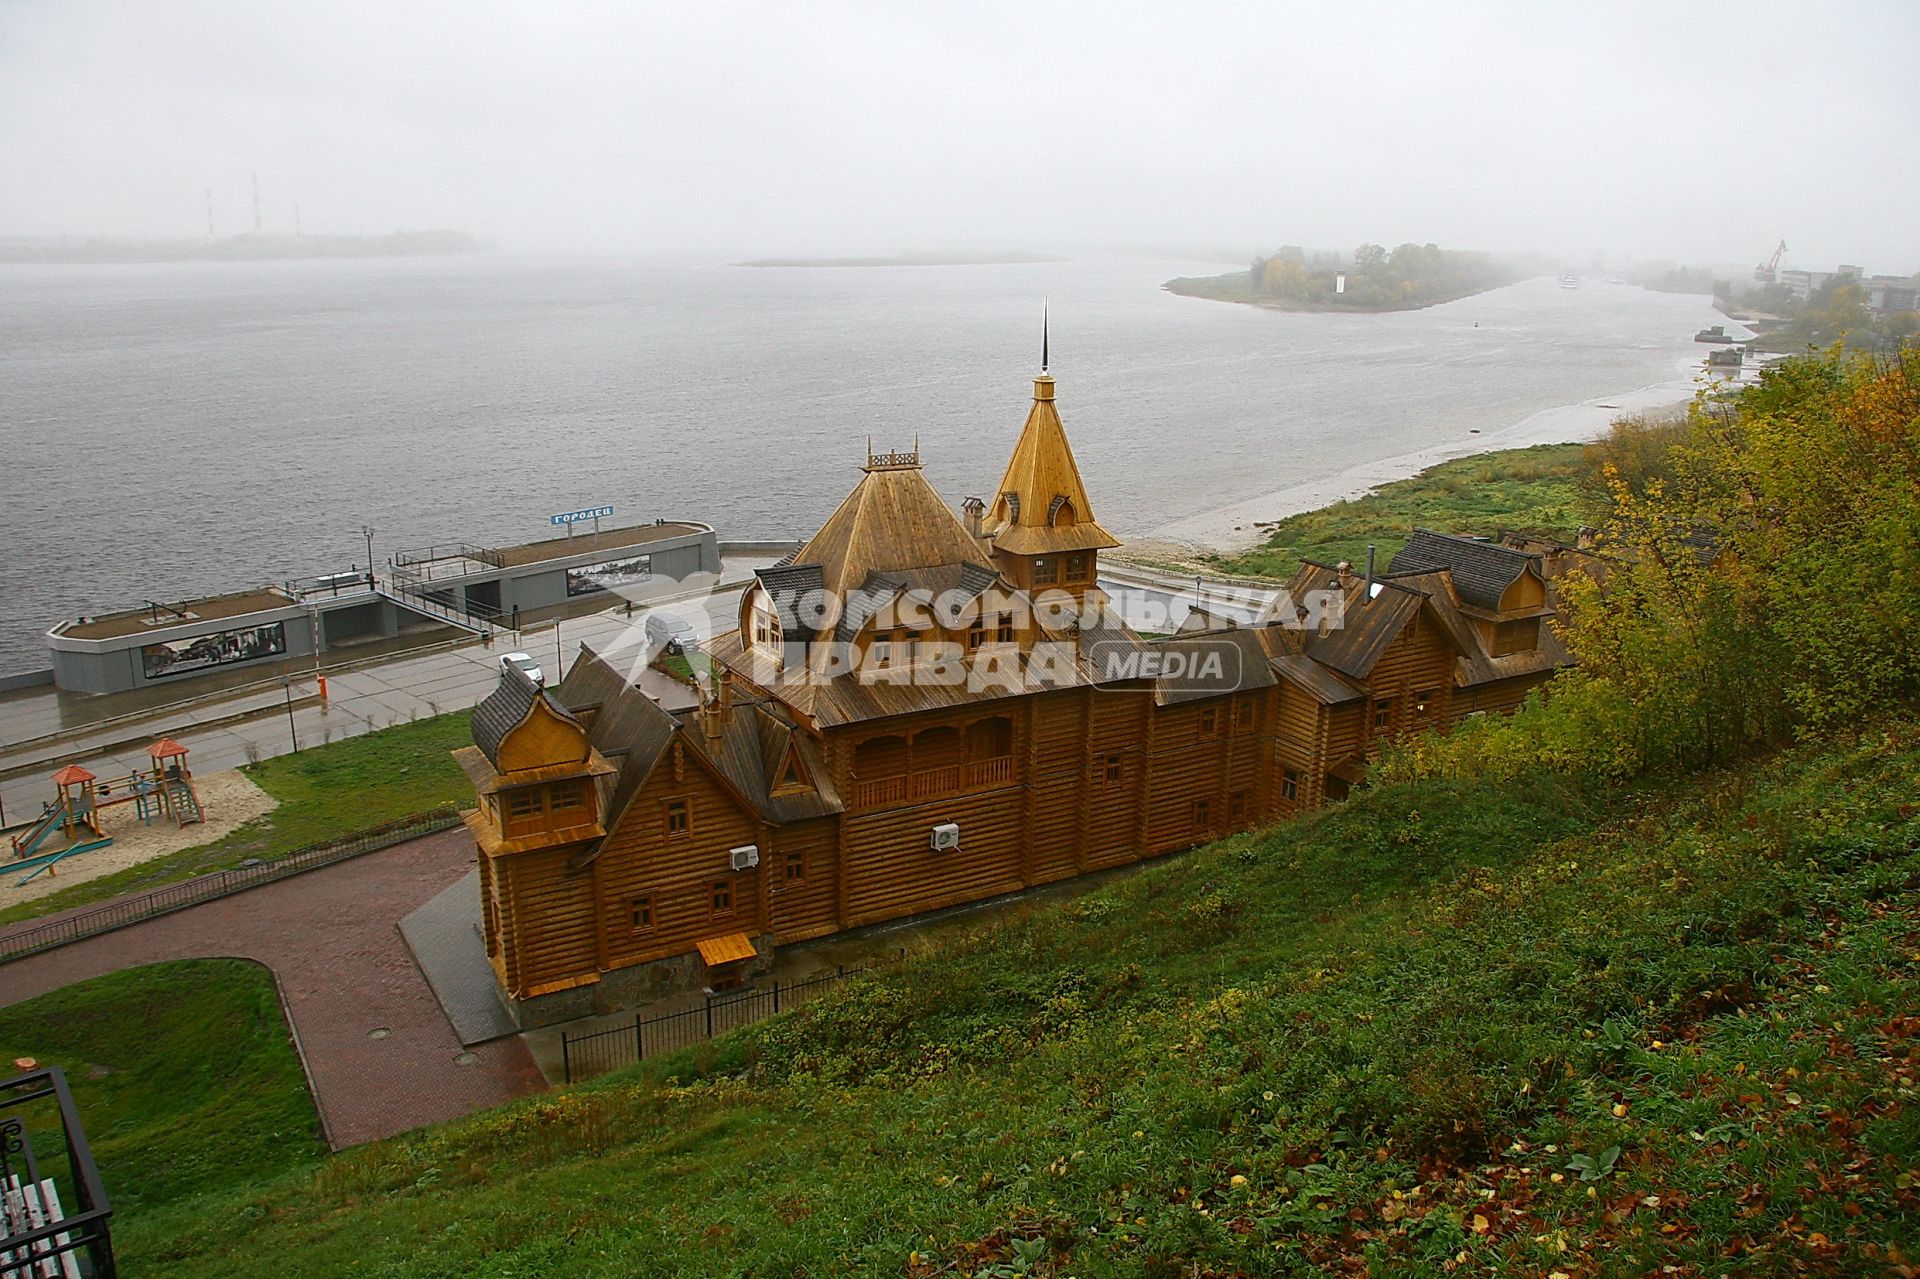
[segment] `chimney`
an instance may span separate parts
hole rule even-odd
[[[719,741],[730,716],[731,704],[731,680],[729,670],[723,665],[716,663],[712,666],[709,679],[702,689],[698,713],[704,737],[711,743]]]
[[[1375,544],[1368,544],[1367,552],[1366,585],[1365,598],[1369,599],[1372,597],[1375,575],[1375,569],[1376,549]]]
[[[985,505],[984,500],[976,496],[968,496],[963,499],[962,508],[965,529],[969,535],[977,539],[983,536]]]

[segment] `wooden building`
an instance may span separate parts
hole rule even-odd
[[[670,716],[589,651],[549,690],[510,671],[474,714],[474,745],[456,753],[481,796],[467,820],[478,846],[488,955],[522,1024],[541,1024],[620,1007],[675,989],[733,983],[780,945],[1002,894],[1190,847],[1346,795],[1384,742],[1486,710],[1508,710],[1567,660],[1549,626],[1551,596],[1543,552],[1420,532],[1382,575],[1308,563],[1282,598],[1329,605],[1240,625],[1198,616],[1183,633],[1149,643],[1101,610],[1097,555],[1120,544],[1096,520],[1056,408],[1053,379],[1042,376],[998,492],[953,511],[927,483],[915,453],[871,454],[855,489],[807,544],[743,592],[737,627],[710,642],[714,676],[697,710]]]

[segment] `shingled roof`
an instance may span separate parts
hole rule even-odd
[[[1421,573],[1444,569],[1450,572],[1455,592],[1466,605],[1496,612],[1507,589],[1531,568],[1540,572],[1540,556],[1492,543],[1418,528],[1388,566],[1391,574]]]
[[[542,694],[541,687],[516,667],[502,666],[498,686],[474,709],[471,724],[472,739],[496,770],[499,765],[498,749],[508,733],[525,721]],[[556,707],[563,717],[572,719],[563,709]]]
[[[995,548],[1015,554],[1027,555],[1103,549],[1121,544],[1096,521],[1055,404],[1053,378],[1045,376],[1036,379],[1032,408],[1011,456],[990,511]],[[1063,525],[1056,522],[1065,508],[1072,508],[1071,522]]]
[[[609,829],[668,745],[679,726],[675,718],[638,690],[592,649],[582,644],[579,656],[551,697],[576,717],[587,717],[588,743],[619,770],[607,812]]]

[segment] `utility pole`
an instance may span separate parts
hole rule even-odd
[[[360,531],[365,539],[367,556],[367,580],[370,588],[375,584],[375,571],[373,561],[372,541],[375,530],[369,525],[363,525]]]
[[[556,618],[554,631],[555,635],[556,655],[555,679],[560,678],[564,673],[564,662],[561,638],[561,619]]]
[[[283,677],[286,701],[286,707],[293,753],[300,753],[291,695],[293,678],[289,675]]]

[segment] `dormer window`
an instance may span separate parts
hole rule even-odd
[[[1084,553],[1067,556],[1066,563],[1065,580],[1069,582],[1080,582],[1086,578],[1088,557]]]
[[[1057,579],[1058,566],[1052,558],[1041,557],[1033,560],[1033,579],[1036,585],[1042,585],[1053,584]]]
[[[1495,624],[1491,655],[1495,657],[1534,651],[1538,647],[1539,617],[1502,621]]]

